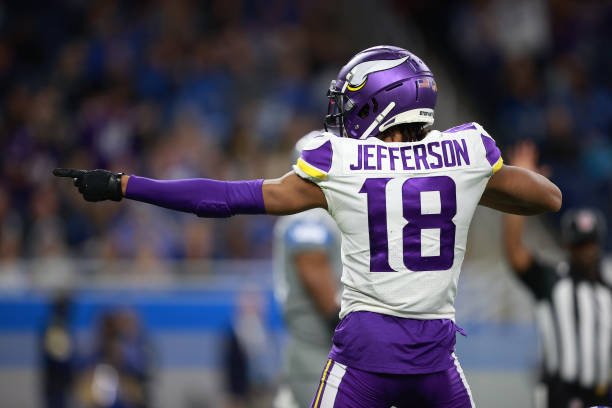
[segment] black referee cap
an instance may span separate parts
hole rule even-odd
[[[587,208],[569,210],[562,216],[561,224],[563,241],[568,245],[575,245],[590,241],[601,243],[606,235],[606,221],[604,216],[599,210]]]

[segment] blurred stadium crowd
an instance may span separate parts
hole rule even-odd
[[[0,6],[0,172],[0,258],[7,264],[20,259],[73,256],[112,259],[135,258],[146,265],[159,259],[256,258],[269,257],[272,220],[265,217],[240,217],[229,221],[199,220],[144,205],[86,204],[72,190],[49,177],[52,167],[107,168],[159,178],[205,177],[231,179],[279,176],[289,169],[287,153],[299,136],[321,125],[328,82],[345,59],[356,51],[345,34],[348,22],[335,16],[344,3],[230,0],[197,2],[192,0],[128,2],[111,0],[83,1],[63,0],[50,7],[39,7],[37,1],[7,2]],[[414,22],[424,34],[425,44],[441,57],[455,75],[462,102],[474,105],[479,120],[502,145],[509,146],[518,139],[529,138],[539,143],[544,161],[552,166],[554,181],[561,186],[567,206],[592,205],[609,211],[612,200],[612,110],[611,59],[607,42],[612,36],[612,9],[603,2],[525,1],[464,1],[441,9],[436,2],[388,2],[386,7]]]
[[[198,177],[237,179],[280,175],[290,167],[286,153],[303,133],[319,126],[325,105],[325,86],[315,85],[323,68],[339,65],[345,51],[335,51],[326,39],[337,37],[340,26],[327,23],[325,6],[280,2],[273,8],[268,2],[214,1],[122,2],[105,0],[90,2],[65,1],[52,8],[32,6],[29,2],[5,4],[1,10],[0,63],[0,130],[2,181],[0,187],[1,257],[5,260],[69,255],[114,258],[133,257],[147,261],[151,258],[248,258],[268,256],[272,220],[252,217],[217,223],[143,206],[133,207],[113,205],[84,205],[71,191],[57,192],[59,183],[49,178],[49,169],[57,165],[85,168],[104,167],[161,178]]]
[[[475,106],[479,120],[506,150],[519,140],[530,139],[538,144],[543,162],[551,167],[553,180],[564,193],[564,207],[593,206],[608,214],[612,206],[612,83],[609,74],[612,70],[612,55],[609,50],[609,40],[612,36],[612,7],[607,2],[561,0],[541,1],[520,0],[516,1],[478,1],[456,2],[441,14],[435,4],[424,4],[420,7],[406,6],[404,12],[418,21],[437,50],[444,50],[447,62],[462,79],[455,82],[462,88],[462,98]],[[427,31],[428,26],[437,28]]]
[[[563,192],[565,209],[580,206],[595,206],[609,213],[612,203],[612,84],[609,74],[612,70],[612,59],[608,42],[612,35],[612,7],[604,2],[577,2],[563,1],[473,2],[460,6],[451,16],[448,27],[455,55],[460,63],[459,68],[468,80],[469,92],[486,118],[493,119],[488,124],[495,136],[507,146],[521,139],[530,139],[539,144],[543,161],[552,167],[552,176]]]

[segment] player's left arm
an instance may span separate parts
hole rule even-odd
[[[472,122],[470,127],[476,130],[473,139],[481,152],[480,158],[481,168],[485,171],[483,175],[489,178],[479,204],[507,213],[521,215],[533,215],[545,212],[555,212],[560,209],[562,202],[562,194],[558,187],[545,177],[537,172],[537,150],[533,144],[528,142],[520,144],[512,156],[512,165],[506,165],[494,140],[479,123]]]
[[[545,212],[555,212],[560,209],[562,201],[562,194],[558,187],[544,176],[530,170],[514,166],[504,165],[490,178],[479,204],[507,213],[521,215],[533,215]]]
[[[510,157],[511,165],[503,165],[489,180],[481,199],[480,204],[506,213],[522,215],[532,215],[550,211],[555,212],[560,209],[562,202],[562,194],[558,187],[542,174],[547,172],[545,168],[538,168],[538,150],[533,142],[523,142],[516,145],[512,151]]]
[[[124,197],[179,211],[190,212],[202,217],[227,217],[238,214],[263,214],[282,215],[291,214],[318,207],[327,209],[327,202],[323,193],[317,185],[298,176],[292,171],[277,179],[269,180],[226,181],[205,179],[157,180],[135,176],[129,176],[104,170],[59,169],[53,170],[54,176],[74,178],[74,184],[86,200],[94,202],[108,200],[119,201]]]

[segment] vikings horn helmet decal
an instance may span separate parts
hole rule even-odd
[[[405,57],[394,60],[381,60],[367,61],[356,65],[348,74],[346,80],[347,89],[351,91],[356,91],[362,88],[365,84],[368,74],[379,71],[387,70],[395,67],[405,62],[409,57]]]
[[[329,103],[325,124],[326,129],[340,136],[362,139],[374,136],[392,126],[403,123],[421,123],[431,125],[434,119],[434,109],[437,97],[437,86],[432,73],[420,58],[404,49],[392,46],[378,46],[364,50],[353,57],[340,71],[337,78],[332,81],[328,91]]]

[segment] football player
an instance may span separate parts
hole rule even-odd
[[[237,214],[292,214],[314,208],[325,208],[334,219],[342,235],[343,290],[339,323],[332,340],[332,347],[311,405],[315,408],[430,407],[473,407],[472,395],[454,352],[456,325],[453,305],[470,222],[477,204],[525,216],[560,209],[562,193],[550,180],[534,172],[504,164],[493,138],[477,123],[469,123],[443,131],[431,130],[438,90],[432,73],[420,58],[404,49],[391,46],[377,46],[358,53],[341,70],[329,89],[329,112],[326,118],[326,130],[306,146],[292,171],[278,179],[227,182],[205,179],[162,181],[99,170],[55,169],[54,175],[72,178],[87,201],[118,200],[124,197],[206,217],[227,217]]]
[[[312,393],[319,381],[322,361],[325,361],[330,348],[332,335],[338,322],[341,266],[340,257],[340,236],[334,221],[325,210],[319,208],[280,218],[274,229],[275,294],[281,305],[290,336],[285,354],[284,375],[286,384],[278,392],[275,408],[307,408],[312,400]],[[292,164],[297,161],[304,146],[322,131],[314,131],[301,138],[294,147]]]

